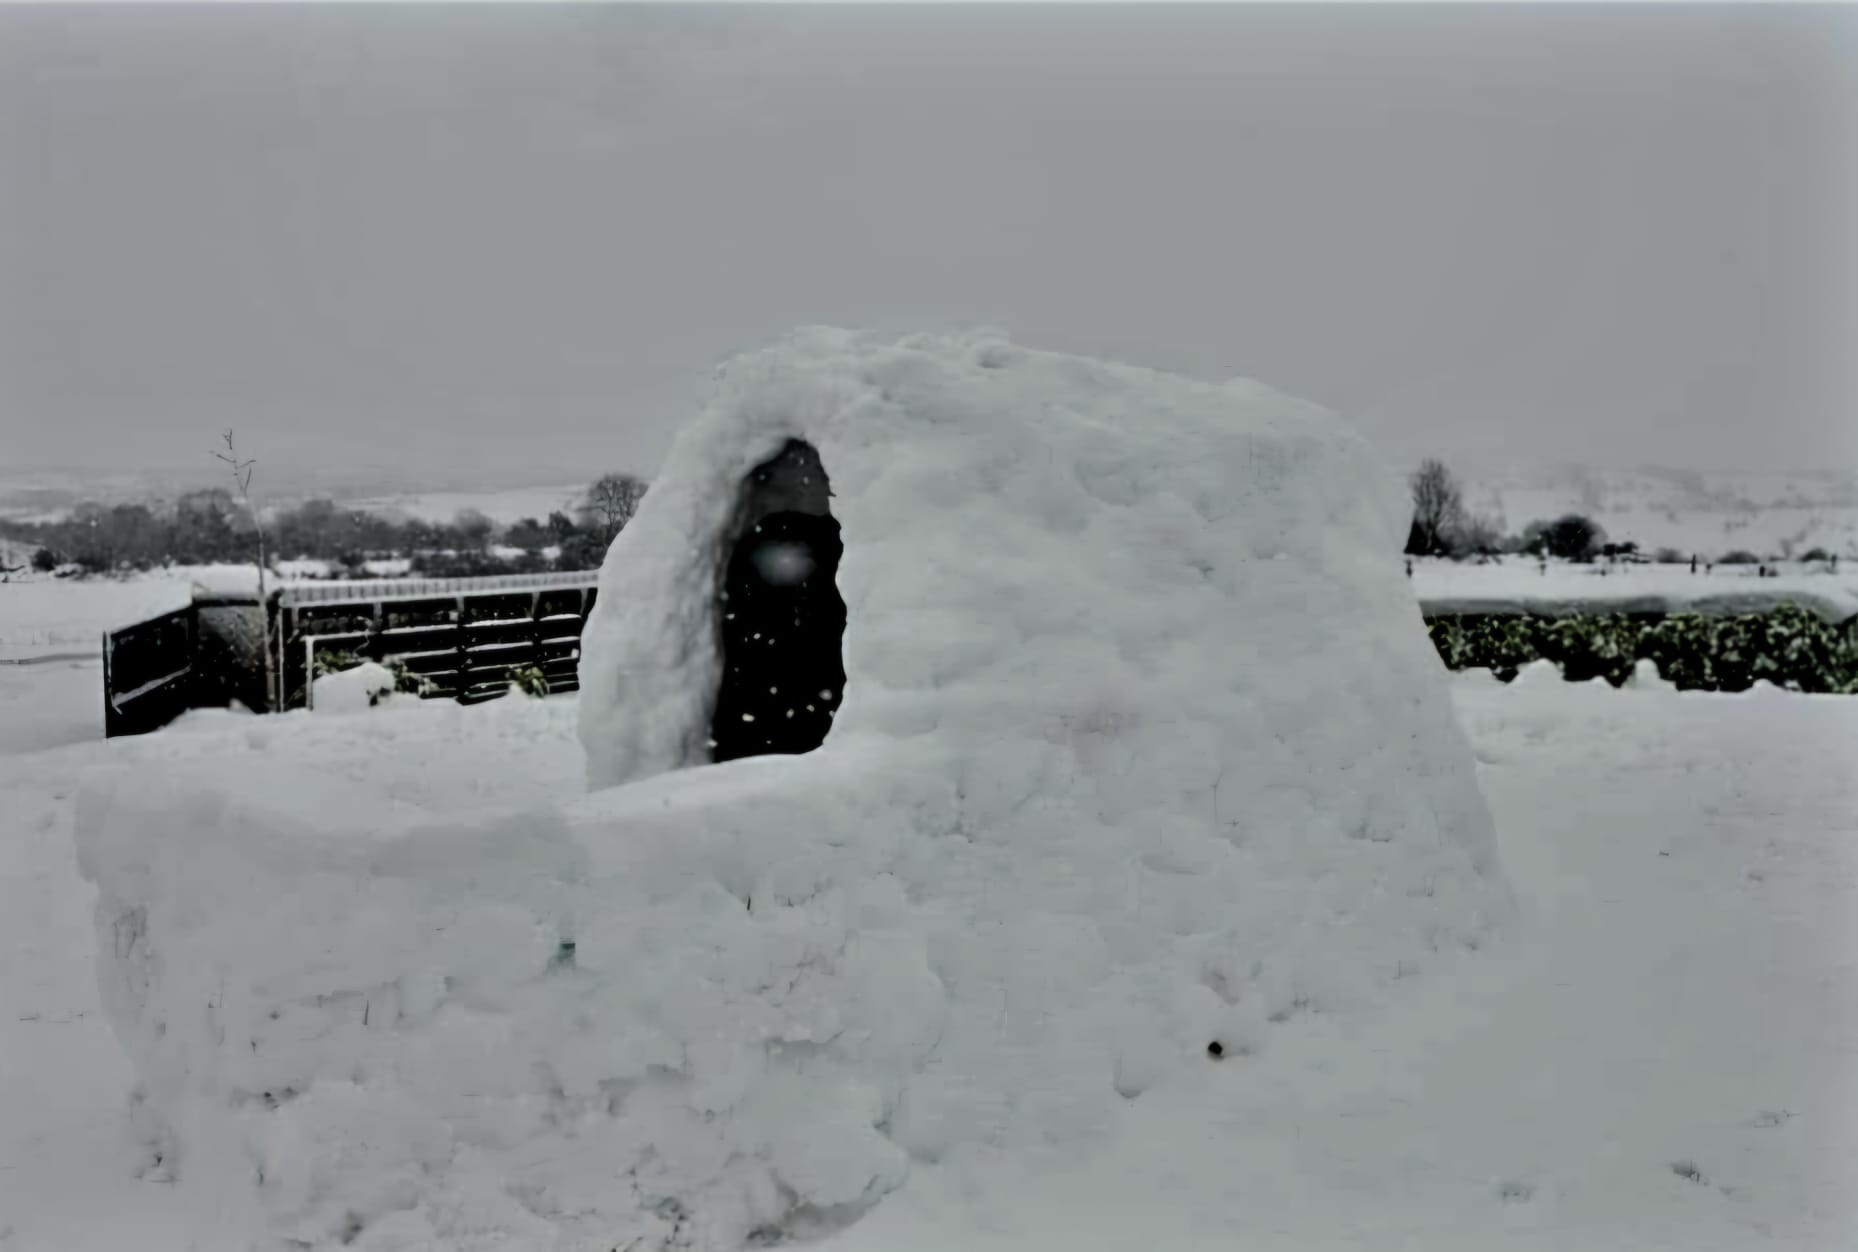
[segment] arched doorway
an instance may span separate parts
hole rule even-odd
[[[743,521],[730,553],[719,610],[723,668],[710,735],[712,760],[719,762],[750,756],[809,753],[824,741],[842,699],[845,677],[841,648],[847,612],[835,582],[843,547],[838,524],[830,513],[830,486],[815,448],[794,439],[776,457],[753,470],[744,485]]]

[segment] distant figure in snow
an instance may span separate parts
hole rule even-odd
[[[1695,575],[1698,571],[1698,558],[1694,553],[1690,561],[1690,574]]]
[[[1412,561],[1409,557],[1405,562],[1405,568],[1406,576],[1410,579],[1413,573],[1413,565]]]

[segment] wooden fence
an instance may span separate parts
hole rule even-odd
[[[236,699],[257,711],[306,707],[318,661],[339,653],[396,665],[423,679],[423,695],[474,703],[506,694],[512,681],[525,670],[537,670],[551,693],[577,690],[581,633],[596,596],[594,571],[475,580],[397,580],[286,586],[261,613],[254,597],[249,603],[200,598],[190,606],[107,633],[102,640],[106,738],[157,730],[191,708]],[[231,620],[204,624],[202,609],[249,616],[244,648],[226,637]],[[269,630],[279,671],[270,690],[263,681],[259,634]]]
[[[319,662],[341,661],[351,657],[393,664],[419,679],[425,696],[473,703],[502,696],[523,671],[537,670],[551,693],[577,690],[581,634],[597,593],[587,574],[574,585],[539,586],[529,590],[494,590],[434,595],[389,594],[367,599],[284,600],[277,611],[284,709],[306,707]]]

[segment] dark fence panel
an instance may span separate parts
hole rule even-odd
[[[103,665],[106,738],[146,733],[161,728],[192,706],[194,661],[197,649],[198,626],[196,609],[192,605],[105,634],[103,642]]]

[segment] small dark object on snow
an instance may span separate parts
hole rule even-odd
[[[1215,1060],[1221,1060],[1226,1052],[1224,1046],[1220,1041],[1216,1040],[1208,1044],[1207,1051],[1209,1057]]]

